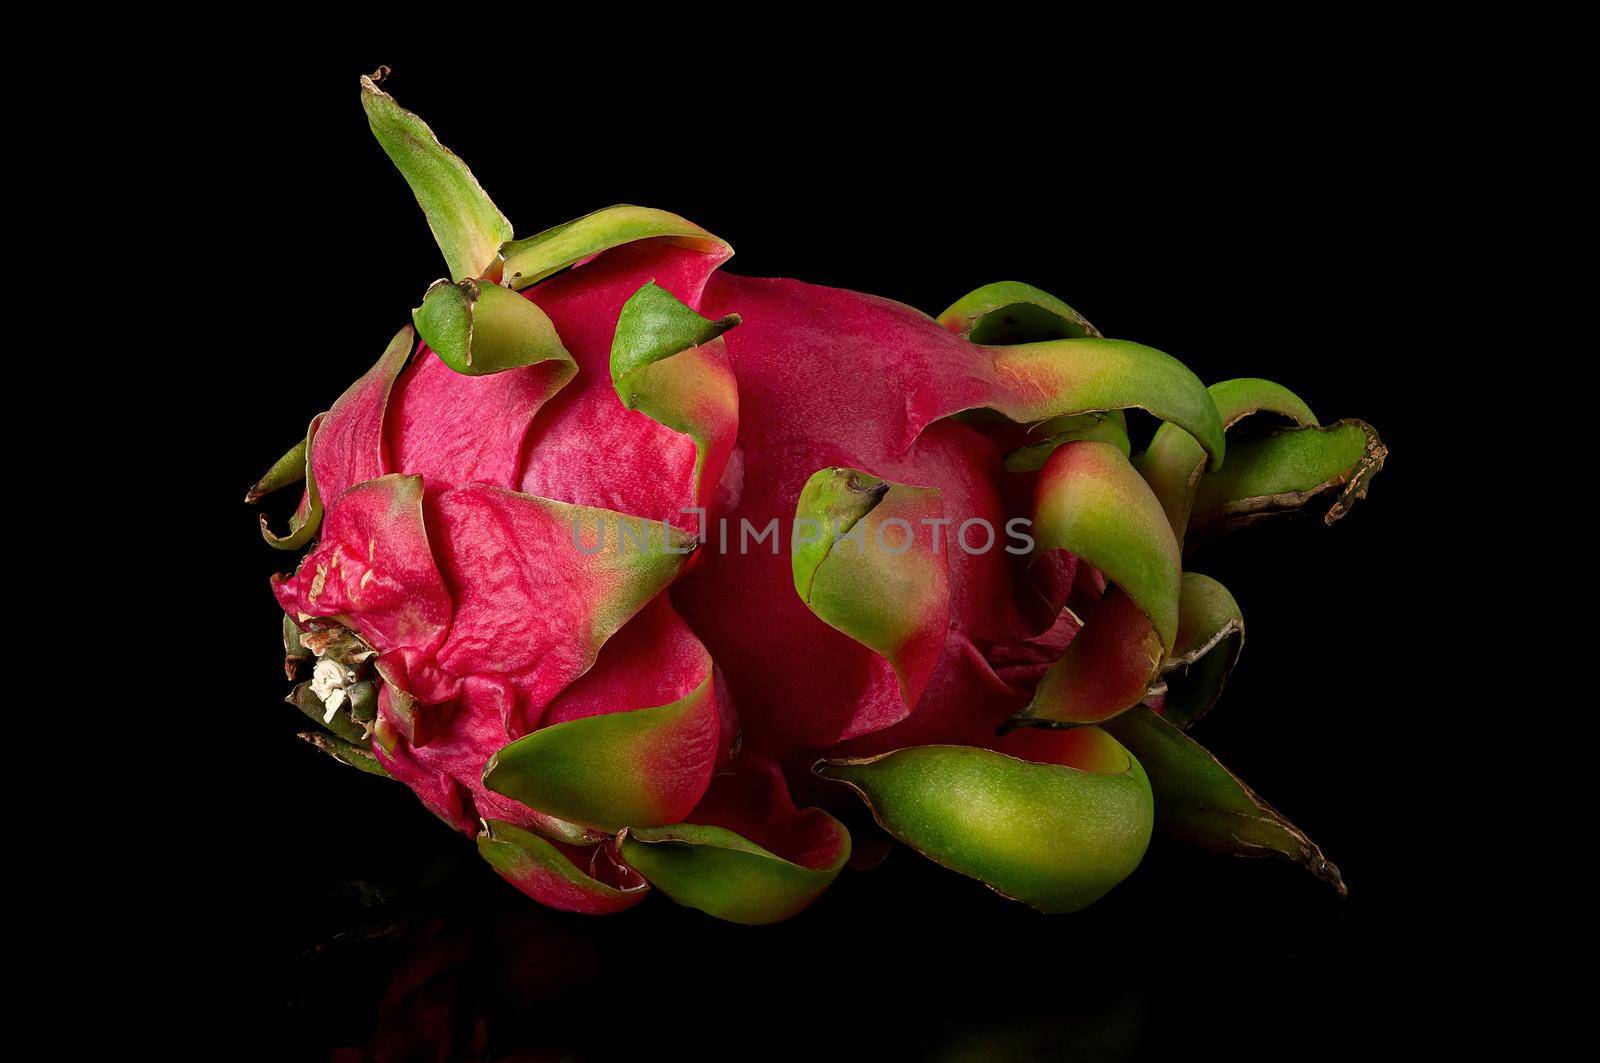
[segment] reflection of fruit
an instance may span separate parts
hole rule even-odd
[[[828,811],[795,806],[791,785],[823,802],[847,793],[809,776],[848,782],[889,832],[935,860],[1049,912],[1082,907],[1136,867],[1153,823],[1228,852],[1284,852],[1338,883],[1332,864],[1184,733],[1212,705],[1244,640],[1238,608],[1219,583],[1183,569],[1184,542],[1334,495],[1330,522],[1364,494],[1386,451],[1361,421],[1321,426],[1301,399],[1266,380],[1227,380],[1208,389],[1175,359],[1139,344],[1105,339],[1073,308],[1025,284],[990,284],[957,301],[938,320],[872,295],[720,272],[732,249],[694,224],[657,210],[615,206],[520,241],[463,164],[369,78],[361,93],[374,132],[420,201],[452,275],[427,289],[408,326],[249,494],[305,481],[301,503],[274,546],[309,550],[294,574],[276,580],[290,672],[315,663],[290,699],[325,729],[312,740],[342,761],[402,780],[516,886],[553,907],[600,914],[633,906],[653,885],[680,902],[737,922],[771,922],[802,910],[850,859],[850,834]],[[1146,451],[1130,458],[1127,408],[1163,421]]]
[[[652,927],[643,934],[610,936],[591,923],[576,924],[527,904],[521,911],[430,917],[408,928],[380,958],[369,945],[351,946],[340,971],[357,984],[340,983],[327,1001],[312,1001],[337,1013],[345,1043],[361,1038],[363,1044],[333,1052],[332,1060],[549,1060],[649,1058],[696,1037],[698,1031],[636,1020],[613,1026],[615,1015],[639,1015],[656,1005],[670,1015],[710,998],[729,1013],[719,1018],[717,1045],[756,1044],[787,1003],[806,992],[805,950],[796,942],[766,943],[762,976],[733,985],[704,981],[715,969],[714,961],[698,965],[681,954],[705,935],[688,926]],[[825,1025],[797,1033],[787,1052],[764,1046],[764,1058],[811,1057],[826,1051],[829,1036],[843,1039],[845,1058],[887,1056],[938,1060],[1049,1059],[1132,1059],[1145,1022],[1146,1004],[1135,993],[1078,985],[1070,996],[1031,1006],[1000,1006],[982,991],[961,1001],[944,1000],[919,1024],[843,1030]],[[646,979],[617,979],[642,954],[673,956],[678,984],[664,987]],[[925,972],[913,985],[923,994],[957,992],[934,972]],[[832,991],[871,993],[870,979],[847,975]],[[735,970],[749,971],[724,945],[710,948]],[[377,998],[373,1015],[354,1003],[368,997]],[[708,996],[697,998],[682,982],[704,986]]]

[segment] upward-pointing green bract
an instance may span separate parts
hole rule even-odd
[[[498,247],[513,236],[512,225],[491,201],[464,162],[446,148],[420,118],[399,106],[378,84],[373,75],[361,78],[361,100],[374,136],[410,186],[443,253],[453,281],[478,277],[497,265]]]

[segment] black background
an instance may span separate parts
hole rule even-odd
[[[600,75],[580,61],[541,69],[539,92],[402,53],[278,67],[271,92],[230,96],[231,125],[208,143],[218,228],[245,223],[252,235],[226,355],[202,383],[209,444],[186,472],[204,500],[213,669],[233,685],[213,758],[226,824],[203,832],[208,869],[182,889],[182,902],[215,938],[239,1055],[318,1058],[339,1047],[426,1042],[404,1027],[440,1020],[467,1044],[481,1021],[491,1059],[515,1050],[645,1059],[671,1048],[700,1054],[1131,1058],[1219,1050],[1307,1056],[1369,1047],[1380,1024],[1410,1010],[1429,982],[1395,765],[1415,743],[1403,645],[1421,618],[1409,582],[1418,517],[1404,506],[1415,465],[1412,283],[1433,203],[1429,106],[1396,90],[1379,54],[1302,63],[1303,56],[1139,98],[1117,79],[1073,79],[1068,65],[1037,83],[962,80],[936,62],[893,69],[870,95],[813,67],[803,84],[752,67],[735,76],[682,56],[661,80],[577,96]],[[1393,453],[1367,501],[1334,528],[1304,519],[1242,531],[1193,559],[1232,590],[1247,614],[1248,647],[1222,701],[1196,735],[1339,862],[1351,891],[1347,901],[1288,862],[1215,857],[1156,840],[1143,867],[1106,899],[1079,915],[1042,917],[899,849],[873,873],[846,873],[811,910],[776,928],[730,927],[656,897],[622,916],[593,920],[540,910],[498,880],[403,788],[340,767],[294,739],[303,719],[286,704],[268,575],[293,564],[261,543],[242,492],[375,357],[443,266],[413,199],[365,128],[355,78],[382,60],[395,68],[386,87],[463,156],[522,236],[617,201],[666,207],[731,241],[733,272],[793,277],[890,296],[932,313],[989,280],[1024,279],[1066,299],[1105,332],[1172,352],[1207,380],[1255,374],[1287,383],[1325,419],[1359,416],[1376,425]],[[378,1015],[387,987],[426,967],[436,973],[409,1005]]]

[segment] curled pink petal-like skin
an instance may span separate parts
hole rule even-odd
[[[444,821],[472,836],[494,820],[545,838],[583,874],[629,894],[603,896],[533,860],[507,878],[540,901],[571,910],[601,912],[632,905],[644,891],[603,836],[487,788],[482,773],[500,749],[543,728],[676,703],[710,681],[711,698],[636,770],[674,816],[699,815],[801,859],[815,846],[818,821],[789,798],[818,792],[806,769],[817,754],[864,755],[924,743],[994,744],[996,728],[1028,702],[1027,688],[1077,633],[1066,606],[1082,577],[1071,557],[959,548],[962,521],[978,518],[1004,536],[1007,519],[1029,512],[1032,478],[1004,472],[1001,455],[1016,439],[948,418],[981,404],[996,387],[985,351],[912,309],[880,298],[792,281],[748,279],[717,272],[727,254],[653,238],[608,250],[523,292],[547,314],[578,371],[562,385],[563,365],[549,362],[479,377],[456,374],[423,344],[405,366],[386,356],[321,421],[312,461],[327,509],[320,539],[295,573],[274,583],[280,603],[295,619],[338,618],[382,654],[379,761]],[[908,487],[937,489],[925,508],[953,519],[917,550],[949,571],[937,612],[907,620],[914,636],[889,659],[819,618],[795,590],[789,527],[806,480],[828,467],[850,468]],[[650,281],[710,320],[737,313],[743,321],[703,350],[737,397],[705,403],[702,441],[622,406],[609,370],[621,306]],[[706,539],[692,555],[645,561],[579,551],[571,536],[572,506],[694,529],[693,506],[707,507]],[[777,521],[779,537],[741,549],[741,529]],[[416,727],[400,727],[402,694]]]
[[[412,341],[411,329],[407,328],[394,341],[372,369],[347,389],[324,416],[312,444],[311,466],[314,478],[325,504],[334,503],[353,485],[394,471],[385,438],[386,411],[397,375],[405,363]]]
[[[480,781],[483,764],[496,751],[521,733],[516,718],[516,693],[509,683],[499,677],[477,676],[466,678],[455,701],[430,707],[428,741],[408,751],[408,764],[419,770],[440,773],[455,782],[479,817],[502,820],[537,832],[547,824],[548,818],[487,790]]]
[[[743,323],[725,337],[740,394],[742,485],[726,517],[733,528],[791,519],[802,485],[819,468],[842,465],[908,485],[940,488],[946,513],[961,515],[941,532],[950,572],[950,629],[971,642],[1006,643],[1027,639],[1051,624],[1029,619],[1018,605],[1027,560],[1003,550],[950,549],[961,523],[977,517],[1000,533],[1024,496],[1005,497],[999,449],[979,432],[958,422],[934,421],[978,402],[964,382],[983,354],[921,313],[883,299],[791,281],[752,280],[719,273],[708,286],[702,313],[711,318],[738,312]],[[752,747],[781,760],[797,749],[818,750],[892,728],[910,716],[963,721],[991,713],[940,704],[941,692],[930,688],[909,713],[891,674],[872,651],[823,623],[795,596],[788,553],[761,549],[739,554],[736,543],[728,552],[714,551],[675,587],[673,597],[727,674]],[[1016,698],[976,654],[946,648],[937,660],[948,669],[981,673],[973,681]],[[906,395],[904,407],[884,408],[884,395]]]
[[[550,725],[615,711],[617,705],[640,706],[666,705],[687,695],[704,681],[712,666],[711,655],[662,596],[608,640],[593,668],[565,688],[547,707],[539,724]]]
[[[547,313],[579,367],[578,378],[553,399],[531,436],[519,483],[522,492],[684,525],[691,524],[681,512],[697,503],[692,485],[696,451],[690,439],[622,406],[611,384],[609,363],[616,322],[623,302],[651,280],[692,308],[699,308],[706,282],[726,255],[701,253],[645,241],[611,250],[579,268],[557,276],[525,293]],[[715,459],[705,476],[715,484],[722,471]]]
[[[392,475],[366,481],[346,491],[326,514],[319,542],[292,577],[274,581],[274,590],[284,611],[294,618],[339,617],[382,652],[404,649],[428,656],[439,649],[452,625],[452,601],[437,568],[424,521],[420,481],[414,477]]]
[[[399,743],[391,752],[375,741],[371,749],[390,775],[409,786],[426,807],[450,826],[470,835],[476,833],[478,821],[464,786],[441,767],[422,763],[408,743]],[[393,718],[391,689],[386,685],[379,692],[381,718]]]
[[[423,477],[431,492],[476,482],[513,490],[517,487],[524,442],[538,412],[548,399],[560,367],[545,362],[484,377],[469,377],[453,372],[425,344],[394,390],[387,419],[387,438],[396,466]]]

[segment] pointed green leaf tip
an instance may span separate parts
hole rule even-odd
[[[720,336],[741,321],[736,313],[715,321],[704,318],[651,280],[640,287],[621,308],[608,361],[614,388],[622,404],[691,439],[696,449],[693,489],[694,506],[705,507],[718,481],[738,433],[738,387]]]
[[[299,736],[320,751],[340,762],[372,775],[387,778],[392,776],[372,752],[361,745],[328,735],[303,731]]]
[[[300,482],[305,478],[307,447],[306,439],[302,439],[287,452],[246,492],[245,503],[252,505],[267,495],[291,484]]]
[[[1222,421],[1210,394],[1200,380],[1180,361],[1158,350],[1128,341],[1093,338],[1074,338],[984,348],[989,354],[1000,389],[985,405],[1015,422],[1030,423],[1058,417],[1139,407],[1193,435],[1206,452],[1212,469],[1222,468],[1225,444]]]
[[[918,701],[941,651],[950,621],[950,584],[944,545],[935,550],[928,522],[944,518],[944,504],[937,488],[909,487],[854,469],[834,467],[813,473],[795,502],[795,530],[790,559],[796,592],[821,620],[888,660],[900,681],[908,712]]]
[[[1206,455],[1194,438],[1175,424],[1162,424],[1146,450],[1134,463],[1158,497],[1180,544],[1186,535],[1195,489],[1206,467]],[[1299,397],[1282,386],[1261,378],[1237,378],[1214,383],[1208,389],[1226,432],[1245,419],[1258,414],[1269,414],[1286,419],[1298,426],[1313,426],[1318,423],[1314,413]]]
[[[419,202],[454,281],[479,277],[498,266],[497,249],[514,235],[511,223],[495,206],[463,161],[443,146],[429,127],[418,117],[400,107],[393,98],[379,88],[377,82],[388,73],[385,67],[375,74],[360,78],[362,104],[375,138],[403,176]]]
[[[704,318],[653,281],[645,284],[624,305],[619,315],[610,356],[610,373],[618,395],[624,405],[633,408],[632,391],[637,371],[687,350],[710,342],[740,323],[739,315],[732,314],[715,321]]]
[[[499,249],[504,285],[515,290],[526,288],[582,260],[609,249],[642,239],[667,238],[709,253],[731,254],[731,248],[722,240],[686,219],[662,210],[620,203],[553,227],[533,236],[509,242]]]
[[[831,884],[849,859],[851,848],[849,833],[836,819],[819,809],[810,811],[831,828],[831,844],[820,848],[806,866],[783,858],[727,828],[687,823],[628,830],[619,839],[624,860],[676,902],[732,922],[758,926],[782,921],[805,908]]]
[[[499,750],[485,765],[482,776],[485,787],[562,820],[610,833],[625,827],[647,827],[675,821],[691,809],[706,789],[714,759],[697,755],[717,740],[718,728],[710,675],[687,696],[669,704],[583,717],[541,728]]]
[[[979,880],[1001,894],[1048,912],[1073,912],[1097,900],[1135,869],[1147,848],[1154,820],[1150,784],[1137,760],[1101,732],[1082,727],[1104,748],[1094,750],[1093,770],[1023,760],[989,749],[949,745],[911,747],[875,757],[820,762],[813,770],[823,777],[846,783],[865,800],[879,823],[897,838],[942,865]]]
[[[1138,706],[1104,725],[1147,766],[1156,800],[1157,823],[1161,830],[1179,839],[1214,850],[1244,856],[1281,855],[1300,864],[1344,895],[1347,891],[1338,869],[1300,829],[1272,808],[1193,739],[1145,706]]]
[[[820,470],[806,482],[796,506],[791,561],[796,591],[818,618],[885,658],[896,674],[907,713],[919,702],[942,651],[949,624],[949,574],[944,545],[936,547],[928,523],[945,519],[939,490],[913,487],[881,480],[859,470],[837,467]]]
[[[288,521],[288,531],[282,536],[273,531],[265,514],[259,515],[260,530],[265,541],[278,550],[298,550],[308,542],[320,526],[323,509],[310,458],[317,429],[325,415],[321,413],[310,422],[306,436],[277,461],[246,494],[245,503],[253,505],[268,494],[303,480],[307,487],[299,505]]]
[[[557,363],[557,389],[576,373],[576,366],[547,315],[533,302],[497,285],[467,279],[454,283],[441,279],[426,291],[422,305],[412,311],[418,333],[451,369],[468,376],[481,376],[545,362]]]
[[[1117,446],[1101,442],[1081,441],[1065,444],[1054,453],[1041,472],[1037,486],[1034,519],[1035,553],[1062,548],[1089,562],[1127,592],[1149,618],[1165,647],[1171,647],[1177,632],[1181,566],[1179,548],[1159,502]]]
[[[985,406],[1020,424],[1054,419],[1049,426],[1038,426],[1040,441],[1007,457],[1009,471],[1035,471],[1061,441],[1089,438],[1116,443],[1128,452],[1124,420],[1080,422],[1082,416],[1139,407],[1187,432],[1202,444],[1213,469],[1222,467],[1224,452],[1223,428],[1205,386],[1182,363],[1160,351],[1136,343],[1107,339],[1075,309],[1048,293],[1021,282],[999,282],[976,289],[947,308],[937,319],[947,330],[991,349],[1000,390]]]
[[[1365,497],[1372,479],[1381,469],[1389,452],[1370,424],[1350,418],[1325,427],[1291,428],[1263,438],[1239,441],[1234,448],[1234,457],[1223,472],[1202,477],[1195,492],[1190,524],[1198,538],[1275,515],[1297,511],[1319,496],[1341,489],[1323,518],[1328,525],[1338,520],[1359,500]]]
[[[1006,281],[983,286],[956,301],[938,317],[939,323],[947,329],[981,345],[1004,345],[1072,338],[1100,337],[1101,333],[1077,311],[1053,295],[1022,282]]]
[[[859,470],[844,468],[828,468],[813,474],[804,485],[796,506],[796,519],[816,521],[815,538],[795,535],[792,546],[792,572],[797,593],[805,601],[811,601],[813,579],[819,567],[831,551],[836,540],[853,530],[857,523],[878,505],[892,488],[888,482]]]

